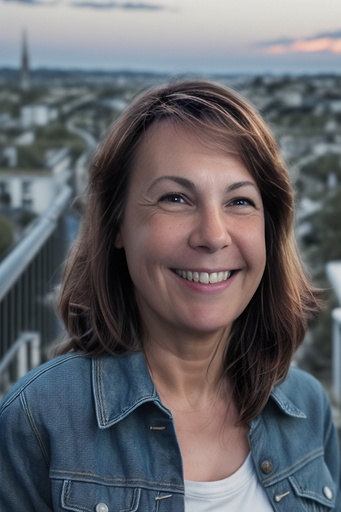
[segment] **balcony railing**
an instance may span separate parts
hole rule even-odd
[[[69,204],[72,193],[71,187],[65,187],[47,211],[33,223],[27,234],[0,264],[0,396],[19,378],[30,369],[48,358],[48,349],[57,336],[61,329],[53,309],[54,290],[59,280],[59,270],[69,243],[65,218],[64,214]]]
[[[332,339],[332,396],[340,413],[340,426],[341,424],[341,308],[338,307],[332,311],[333,326]],[[336,297],[340,305],[341,302],[341,261],[329,261],[326,266],[326,275],[333,288]]]
[[[341,406],[341,308],[337,308],[332,311],[333,325],[332,353],[333,355],[332,359],[333,381],[333,387],[332,391],[334,400],[339,407]]]

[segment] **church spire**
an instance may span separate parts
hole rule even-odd
[[[23,31],[22,40],[21,63],[21,74],[20,85],[22,90],[28,90],[30,86],[29,65],[29,60],[28,49],[26,31]]]

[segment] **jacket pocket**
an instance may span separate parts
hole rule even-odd
[[[336,498],[336,485],[332,478],[328,468],[322,457],[319,457],[309,463],[289,477],[289,480],[297,497],[301,500],[304,507],[307,512],[321,512],[333,510],[335,508]]]
[[[140,498],[141,490],[137,488],[129,488],[103,485],[81,481],[65,480],[62,487],[61,505],[63,510],[78,512],[134,512],[138,510]]]

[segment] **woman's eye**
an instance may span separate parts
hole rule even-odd
[[[172,203],[177,204],[185,204],[186,202],[184,198],[181,194],[173,193],[169,193],[171,194],[166,194],[161,197],[160,200],[162,202]]]
[[[231,202],[230,204],[238,206],[255,206],[253,201],[249,199],[245,198],[237,198],[232,201]]]

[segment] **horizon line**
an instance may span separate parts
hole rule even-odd
[[[198,70],[194,71],[158,70],[150,68],[144,68],[142,69],[118,67],[109,69],[104,67],[100,68],[74,67],[50,66],[42,65],[40,66],[34,66],[30,67],[30,73],[40,72],[85,73],[93,74],[97,73],[102,74],[118,74],[116,73],[130,74],[168,75],[170,74],[183,75],[212,75],[235,76],[239,76],[243,75],[250,76],[258,75],[277,76],[285,75],[302,76],[328,75],[329,76],[341,76],[341,71],[329,70],[298,70],[294,69],[270,70],[255,70],[231,71],[210,71]],[[20,67],[0,64],[0,71],[20,72]]]

